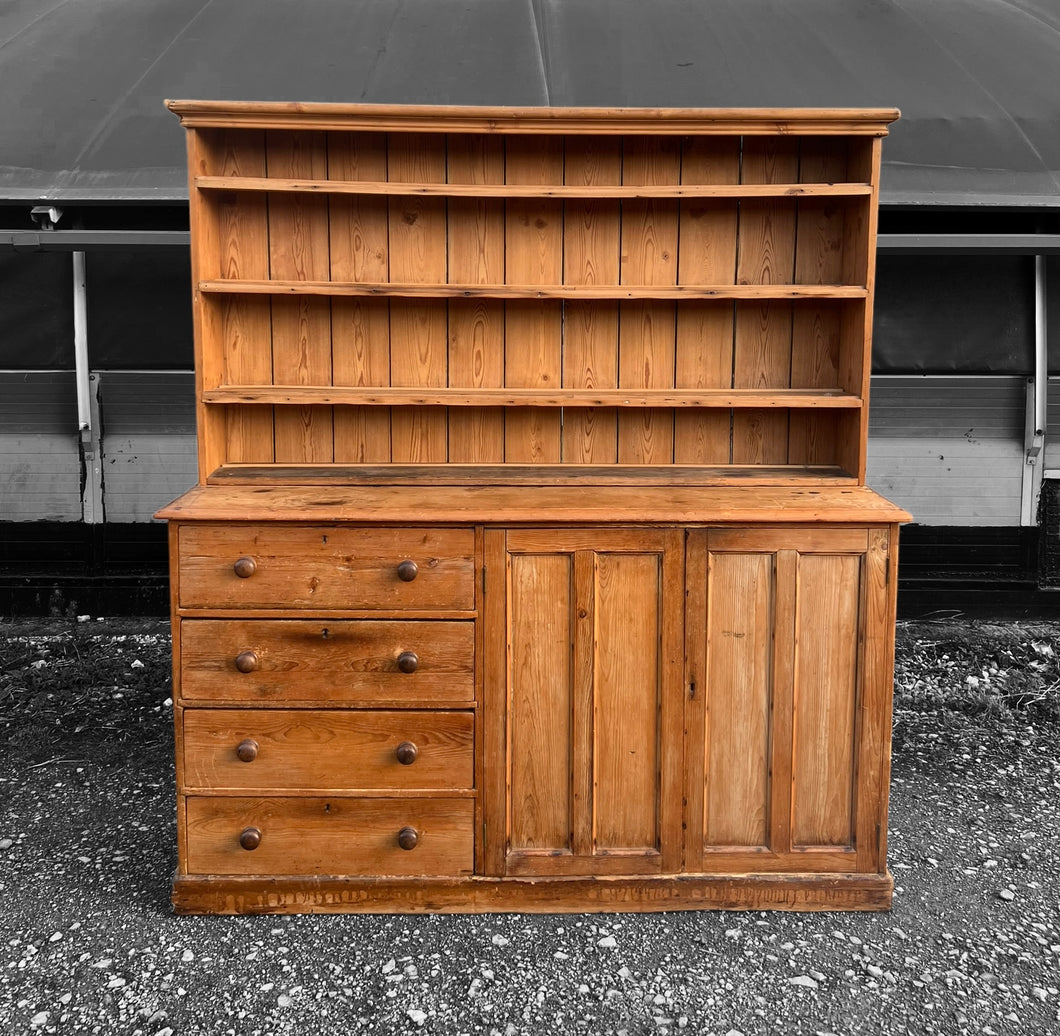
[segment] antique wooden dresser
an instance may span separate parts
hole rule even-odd
[[[910,516],[864,486],[880,142],[897,111],[534,109],[170,102],[188,132],[200,484],[159,514],[170,521],[179,841],[173,902],[180,912],[653,910],[695,908],[883,909],[892,897],[885,859],[898,526]]]

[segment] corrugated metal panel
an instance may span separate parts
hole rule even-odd
[[[187,372],[104,372],[99,374],[103,434],[101,452],[104,509],[107,522],[151,521],[154,512],[197,482],[197,452],[195,431],[194,376]]]
[[[1051,472],[1060,469],[1060,377],[1049,377],[1048,382],[1047,409],[1047,429],[1045,445],[1045,468]]]
[[[771,0],[652,0],[407,0],[391,4],[368,0],[90,0],[68,3],[11,0],[0,6],[0,95],[6,100],[0,112],[0,197],[166,199],[187,197],[182,139],[161,101],[167,97],[396,103],[744,107],[752,106],[899,107],[904,111],[885,150],[881,200],[886,204],[1060,206],[1060,95],[1048,70],[1060,67],[1060,15],[1043,0],[808,0],[786,4]]]
[[[0,521],[76,521],[82,518],[81,487],[82,470],[78,434],[73,372],[16,372],[0,371]]]
[[[1023,489],[1026,378],[977,377],[877,377],[872,380],[867,481],[875,490],[909,510],[920,524],[962,526],[1020,526]]]

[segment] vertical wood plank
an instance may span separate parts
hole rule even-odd
[[[859,613],[862,557],[856,555],[800,554],[798,568],[792,768],[792,841],[795,846],[824,846],[843,847],[853,845],[854,726],[859,647]]]
[[[507,301],[506,305],[505,386],[516,388],[556,388],[562,384],[562,304],[556,301]],[[506,283],[554,285],[563,282],[563,203],[536,199],[509,199],[506,204],[505,229]],[[507,408],[505,416],[505,461],[511,463],[558,463],[561,459],[561,414],[545,408]],[[505,140],[505,182],[527,184],[563,184],[563,137],[512,137]]]
[[[691,300],[677,304],[675,387],[686,389],[729,388],[732,384],[734,303]],[[696,199],[680,203],[678,284],[735,284],[736,277],[737,201]],[[681,409],[675,411],[674,461],[685,464],[728,464],[731,458],[731,411]],[[684,141],[681,162],[681,182],[691,184],[739,183],[740,147],[738,138],[693,137]]]
[[[447,309],[444,299],[392,299],[390,307],[391,331],[391,385],[405,387],[444,387],[447,383]],[[390,277],[394,283],[445,283],[447,259],[446,238],[446,202],[444,198],[394,196],[389,201]],[[403,407],[391,409],[392,457],[395,463],[444,463],[447,459],[447,421],[444,409]],[[388,176],[392,182],[446,182],[446,139],[440,135],[423,133],[390,133],[388,140]]]
[[[211,305],[220,306],[226,384],[269,384],[272,380],[272,334],[269,299],[234,295],[223,297]],[[219,273],[226,278],[267,279],[269,275],[269,242],[267,201],[265,196],[248,192],[234,192],[221,197],[217,204],[219,231]],[[273,408],[266,406],[229,406],[227,410],[226,457],[229,462],[270,463],[274,460]],[[218,158],[220,175],[265,176],[264,133],[256,131],[227,131]]]
[[[684,643],[685,663],[684,684],[687,689],[684,706],[684,765],[683,772],[686,822],[683,871],[694,872],[702,870],[705,834],[706,770],[706,734],[708,690],[707,665],[708,615],[707,589],[708,585],[708,532],[704,529],[690,529],[686,537]]]
[[[563,342],[563,386],[569,388],[618,388],[618,304],[614,302],[566,302],[564,313]],[[566,201],[564,219],[564,282],[568,284],[615,285],[619,284],[620,210],[618,202],[588,199]],[[614,408],[565,408],[563,414],[562,460],[566,463],[612,464],[617,461],[617,413]],[[621,141],[615,137],[570,137],[565,148],[564,183],[577,186],[621,184]]]
[[[676,311],[674,302],[635,301],[620,303],[620,341],[619,386],[626,388],[673,388],[676,332]],[[676,200],[627,200],[623,205],[621,245],[622,283],[633,285],[673,285],[677,280],[678,216]],[[665,464],[673,462],[673,411],[644,408],[635,412],[618,414],[620,464]],[[627,137],[623,146],[623,184],[674,184],[680,182],[680,146],[676,139]]]
[[[276,384],[301,385],[330,385],[332,380],[330,299],[304,296],[272,299],[273,355],[273,378]],[[273,194],[269,196],[269,244],[270,276],[279,280],[328,280],[330,272],[328,199],[305,194]],[[279,408],[274,415],[276,462],[327,463],[334,458],[332,407]],[[270,131],[266,133],[266,163],[269,176],[323,179],[327,176],[326,135],[314,132]]]
[[[660,556],[653,554],[600,553],[596,554],[595,604],[596,630],[593,666],[595,673],[593,720],[593,809],[594,847],[596,852],[619,849],[659,850],[659,806],[661,670],[659,653],[662,639]]]
[[[504,383],[504,305],[496,300],[453,300],[448,301],[448,374],[450,387],[501,387]],[[504,202],[499,199],[452,199],[448,203],[448,279],[455,283],[504,283]],[[504,411],[494,408],[454,408],[449,411],[449,460],[454,463],[499,463],[504,461]],[[503,140],[486,136],[455,134],[448,137],[448,181],[477,184],[504,182]]]
[[[388,386],[390,377],[389,306],[386,299],[336,298],[332,302],[333,372],[335,386]],[[385,197],[335,195],[330,198],[331,278],[337,281],[384,282],[389,278],[387,204]],[[334,412],[335,461],[343,463],[385,463],[391,460],[389,407],[339,407]],[[385,133],[331,133],[328,139],[328,178],[351,181],[383,181],[387,176]]]
[[[587,858],[594,853],[594,750],[595,662],[597,638],[596,592],[596,556],[593,551],[582,549],[573,554],[574,591],[573,632],[573,743],[571,780],[572,802],[572,850],[576,856]]]
[[[844,277],[844,232],[851,203],[846,199],[803,199],[798,202],[795,282],[801,284],[840,284]],[[837,388],[840,342],[840,310],[836,303],[807,301],[794,304],[793,311],[791,386],[797,388]],[[833,464],[836,459],[837,418],[833,411],[792,411],[789,424],[789,464]],[[842,138],[807,138],[801,142],[799,173],[801,183],[831,183],[844,181],[847,173],[847,141]]]
[[[897,577],[897,526],[870,529],[868,551],[865,558],[863,617],[864,654],[861,699],[858,705],[859,726],[858,739],[856,826],[855,842],[858,870],[883,873],[886,866],[887,815],[891,756],[891,732],[893,693],[894,637]]]
[[[840,384],[847,391],[858,393],[864,401],[856,436],[845,434],[839,445],[839,463],[864,482],[866,467],[869,393],[871,373],[870,360],[873,314],[872,307],[865,302],[844,308],[840,368]],[[872,193],[857,218],[848,218],[844,248],[844,279],[851,283],[864,284],[872,298],[874,292],[881,154],[882,140],[874,137],[867,147],[859,142],[852,150],[850,161],[852,173],[872,184]]]
[[[798,554],[795,549],[779,549],[776,554],[775,569],[775,598],[773,618],[773,644],[771,766],[769,845],[774,853],[786,853],[792,850],[792,751],[796,640],[796,597]]]
[[[196,188],[195,176],[211,174],[217,166],[219,146],[216,137],[207,131],[189,130],[187,137],[191,229],[193,246],[191,256],[193,325],[198,443],[198,472],[200,484],[227,459],[226,408],[208,407],[202,401],[202,389],[215,387],[226,374],[222,357],[225,331],[218,306],[200,292],[198,286],[202,278],[219,275],[221,270],[219,217],[216,204]]]
[[[790,386],[792,311],[790,302],[739,303],[736,308],[733,387],[762,389]],[[794,275],[795,230],[795,202],[787,199],[745,200],[740,203],[737,284],[771,284],[790,283]],[[787,464],[788,413],[741,410],[733,412],[733,463]],[[795,182],[798,169],[798,142],[794,138],[745,138],[742,162],[742,183]]]
[[[507,619],[510,582],[505,530],[487,527],[483,533],[485,576],[481,625],[482,671],[481,707],[477,719],[477,731],[481,732],[480,753],[483,778],[481,793],[485,843],[483,854],[484,874],[495,876],[503,874],[508,842],[509,771],[508,767],[509,689],[509,636]]]
[[[769,723],[773,660],[774,556],[768,553],[711,553],[708,558],[707,625],[707,726],[705,742],[704,850],[726,847],[765,847],[769,839]]]
[[[536,555],[512,554],[510,561],[508,653],[510,669],[508,709],[509,721],[509,849],[570,850],[572,822],[570,810],[570,778],[572,763],[572,729],[571,614],[572,556],[568,554]]]

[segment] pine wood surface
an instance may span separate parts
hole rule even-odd
[[[814,486],[806,488],[779,486],[686,486],[679,484],[642,486],[632,493],[623,485],[597,485],[588,493],[579,485],[469,485],[431,486],[429,492],[416,485],[370,485],[350,487],[323,485],[261,487],[216,485],[194,488],[157,514],[161,518],[184,521],[182,537],[199,522],[255,523],[314,522],[326,513],[330,522],[397,523],[467,522],[476,524],[587,523],[745,524],[750,523],[906,522],[909,514],[864,486]],[[251,543],[238,527],[216,530],[210,554],[194,564],[203,568],[204,592],[223,574],[227,586],[238,587],[229,577],[231,564]],[[466,530],[468,545],[459,549],[461,571],[468,587],[472,587],[470,530]],[[388,550],[379,545],[379,566],[408,552],[397,545]],[[317,544],[307,540],[299,553],[302,559],[313,556]],[[396,530],[399,535],[422,536],[422,530]],[[278,590],[273,594],[279,603],[293,603]],[[304,576],[304,565],[290,565]],[[289,532],[296,540],[303,533]]]
[[[350,608],[466,610],[474,606],[474,535],[472,529],[354,529],[336,525],[314,526],[309,525],[244,527],[227,523],[182,526],[179,540],[180,590],[179,602],[182,607],[319,609],[341,607]],[[414,562],[418,572],[410,582],[401,578],[397,568],[404,562]],[[251,559],[253,574],[242,579],[234,569],[240,558]]]
[[[373,878],[364,880],[308,877],[251,877],[178,875],[174,883],[173,905],[176,913],[255,914],[310,913],[479,913],[513,911],[528,913],[657,912],[688,909],[817,911],[883,911],[890,908],[893,890],[892,875],[794,873],[764,874],[675,875],[662,880],[637,877],[494,878],[478,876],[462,879],[415,879]]]
[[[425,798],[406,796],[398,798],[353,798],[335,795],[327,797],[187,797],[187,873],[194,874],[419,875],[457,876],[473,872],[473,802],[466,798]],[[250,826],[261,832],[261,844],[250,852],[241,847],[239,837]],[[415,828],[420,842],[411,851],[399,847],[398,834],[405,827]]]
[[[864,486],[881,139],[896,110],[580,109],[170,102],[188,131],[200,485],[158,513],[170,521],[178,797],[177,911],[436,910],[886,909],[892,896],[885,849],[898,524],[911,517]]]
[[[805,134],[886,136],[888,124],[899,118],[896,108],[863,109],[841,108],[719,108],[521,107],[355,104],[308,102],[236,102],[186,99],[165,102],[187,128],[228,127],[353,130],[389,128],[401,131],[560,134],[570,133],[573,122],[575,133],[625,133],[679,135]]]
[[[444,711],[384,710],[343,711],[292,709],[194,709],[183,710],[184,792],[192,794],[246,794],[343,789],[360,791],[375,790],[406,793],[411,790],[471,790],[474,786],[474,718],[471,712]],[[415,760],[406,764],[398,760],[397,750],[404,742],[416,746]],[[253,741],[255,757],[250,762],[241,760],[236,749],[247,740]]]
[[[445,703],[469,702],[474,699],[474,624],[466,621],[296,620],[273,621],[258,619],[193,619],[182,622],[180,632],[182,647],[178,699],[189,704],[222,702],[347,704],[385,701]],[[409,651],[416,655],[415,671],[403,672],[398,661]]]

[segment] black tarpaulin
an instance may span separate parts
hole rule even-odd
[[[884,148],[883,203],[925,205],[1060,206],[1060,7],[1050,0],[671,0],[141,0],[8,0],[0,15],[0,199],[180,200],[186,197],[183,138],[175,119],[162,106],[165,98],[512,105],[768,107],[901,107],[903,115]]]

